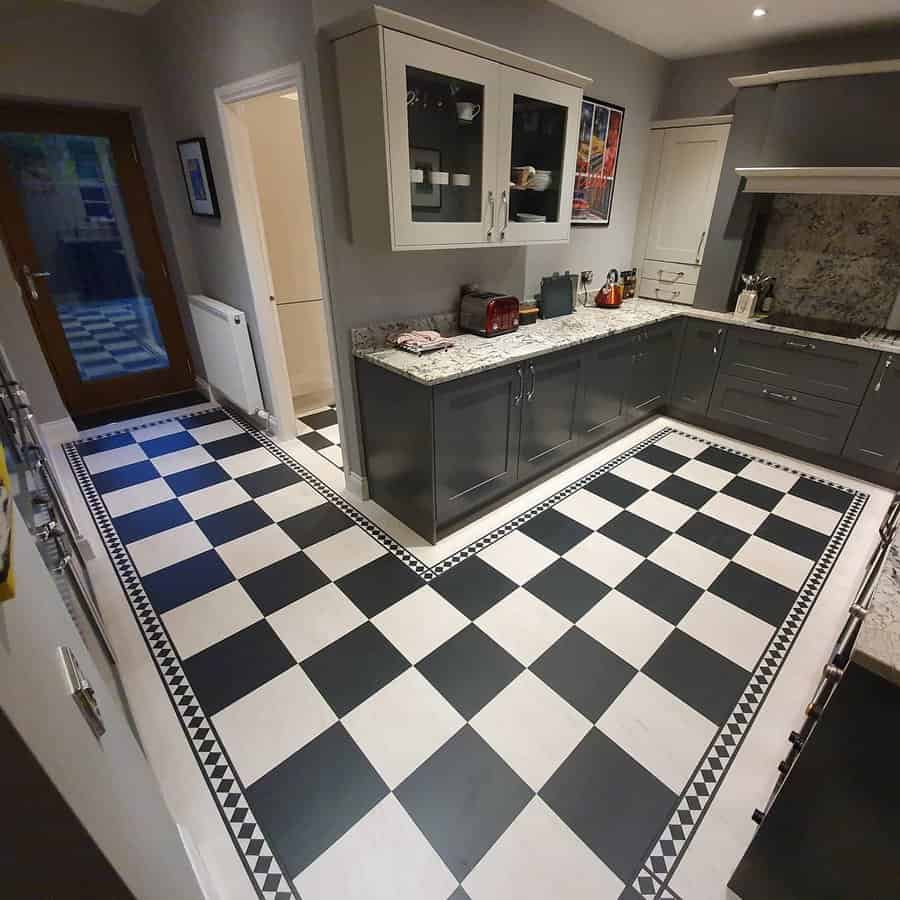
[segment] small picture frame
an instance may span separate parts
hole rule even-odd
[[[205,139],[201,136],[178,141],[177,144],[182,172],[192,212],[196,216],[219,218],[220,212]]]

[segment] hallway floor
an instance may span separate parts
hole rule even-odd
[[[660,419],[582,461],[515,505],[426,553],[404,539],[375,504],[355,504],[259,432],[216,408],[67,445],[68,460],[216,805],[257,896],[269,898],[556,898],[717,897],[753,831],[749,816],[773,784],[775,764],[847,604],[889,493]]]
[[[297,434],[300,441],[317,452],[339,469],[343,469],[343,461],[340,432],[336,410],[333,404],[309,411],[297,416]]]

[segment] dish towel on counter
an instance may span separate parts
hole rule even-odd
[[[417,331],[402,332],[388,336],[387,342],[401,349],[420,354],[436,350],[448,348],[453,346],[453,341],[442,337],[438,331],[421,330]]]

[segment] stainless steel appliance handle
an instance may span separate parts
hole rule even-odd
[[[40,296],[35,283],[35,279],[40,278],[47,278],[51,277],[52,272],[33,272],[28,265],[22,265],[22,272],[25,279],[29,294],[32,301],[38,301]]]
[[[707,233],[705,229],[701,234],[696,253],[695,258],[696,263],[700,264],[701,258],[701,252]]]
[[[799,398],[795,395],[790,395],[772,391],[767,388],[763,388],[761,393],[771,399],[787,402],[796,402]]]
[[[717,355],[719,351],[719,343],[720,339],[724,332],[724,328],[719,328],[717,331],[717,336],[713,346],[713,354]]]
[[[509,223],[509,205],[507,191],[504,190],[501,194],[501,205],[503,224],[500,235],[501,240],[505,239],[505,233]]]
[[[495,199],[493,191],[488,191],[488,202],[490,210],[490,226],[487,233],[487,239],[491,241],[495,223]]]
[[[788,339],[784,341],[784,346],[790,349],[816,351],[816,345],[810,342],[799,342]]]
[[[531,386],[526,399],[530,402],[532,401],[535,395],[536,385],[536,376],[534,368],[533,363],[529,363],[529,369],[531,376]]]
[[[876,392],[880,391],[881,389],[884,377],[885,374],[892,364],[892,359],[888,358],[885,363],[874,390]]]
[[[522,399],[524,392],[524,378],[522,366],[520,364],[516,369],[519,380],[519,389],[517,394],[513,398],[515,406],[518,406]]]

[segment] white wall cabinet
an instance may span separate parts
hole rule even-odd
[[[693,304],[695,286],[698,282],[711,217],[731,124],[719,123],[656,128],[651,131],[650,150],[643,189],[634,256],[640,268],[639,296]]]
[[[348,26],[334,35],[353,235],[355,241],[404,250],[567,242],[569,233],[582,92],[589,79],[375,6],[368,28]]]

